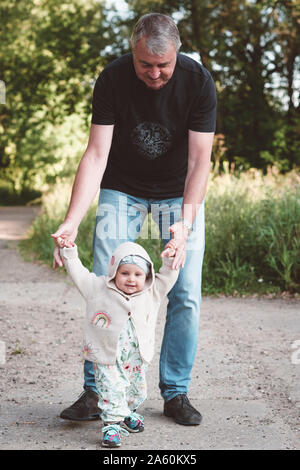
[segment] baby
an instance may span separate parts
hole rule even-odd
[[[159,273],[155,274],[153,264],[148,254],[139,244],[128,242],[119,245],[110,259],[107,276],[97,276],[86,269],[79,260],[76,244],[59,237],[60,254],[68,273],[86,301],[86,314],[84,326],[84,341],[83,350],[85,359],[93,362],[101,412],[101,418],[104,424],[102,429],[103,435],[101,444],[105,447],[120,447],[122,435],[128,435],[128,431],[134,433],[144,431],[144,421],[142,416],[135,412],[147,397],[146,374],[147,367],[154,354],[156,320],[161,302],[176,282],[179,272],[171,268],[176,247],[169,242],[169,248],[161,252],[162,264]]]

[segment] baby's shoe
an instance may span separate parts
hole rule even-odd
[[[113,424],[109,424],[103,427],[102,431],[104,435],[101,444],[104,447],[120,447],[121,445],[121,435],[126,436],[130,435],[129,434],[124,428],[120,426],[120,423],[115,423]]]
[[[142,432],[144,429],[144,420],[142,416],[134,412],[133,412],[128,416],[124,418],[124,421],[120,425],[128,431],[133,433]]]

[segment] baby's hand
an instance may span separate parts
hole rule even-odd
[[[176,253],[176,246],[174,242],[173,244],[173,240],[172,240],[168,242],[168,247],[163,250],[161,254],[161,257],[174,257]]]
[[[174,257],[176,252],[175,250],[171,248],[169,248],[165,249],[161,254],[161,257]]]
[[[57,239],[57,243],[58,243],[60,248],[64,248],[65,247],[69,248],[75,246],[73,242],[67,239],[61,238],[63,237],[58,237]]]

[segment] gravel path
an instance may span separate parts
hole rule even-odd
[[[155,450],[248,449],[299,449],[300,363],[300,300],[253,298],[212,298],[204,297],[202,307],[197,359],[193,371],[189,396],[192,403],[203,413],[203,423],[198,427],[187,428],[176,424],[162,415],[162,402],[158,390],[158,360],[164,322],[163,310],[157,328],[157,353],[148,373],[149,397],[140,411],[145,417],[145,431],[139,435],[131,435],[123,440],[122,449],[134,451],[138,449]],[[100,421],[79,423],[60,420],[59,414],[63,408],[72,403],[82,391],[82,362],[80,348],[84,304],[79,294],[62,271],[54,271],[37,263],[25,262],[18,253],[17,244],[36,214],[36,208],[0,208],[0,407],[0,449],[100,449]]]

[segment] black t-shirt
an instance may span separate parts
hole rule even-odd
[[[203,132],[214,132],[216,116],[216,92],[213,80],[209,72],[196,61],[182,54],[178,54],[175,68],[172,76],[165,86],[158,90],[149,89],[136,75],[134,68],[132,54],[127,54],[109,64],[101,73],[95,84],[93,96],[92,124],[114,125],[114,132],[106,169],[100,187],[117,190],[139,197],[161,199],[182,196],[186,177],[188,157],[188,130]]]

